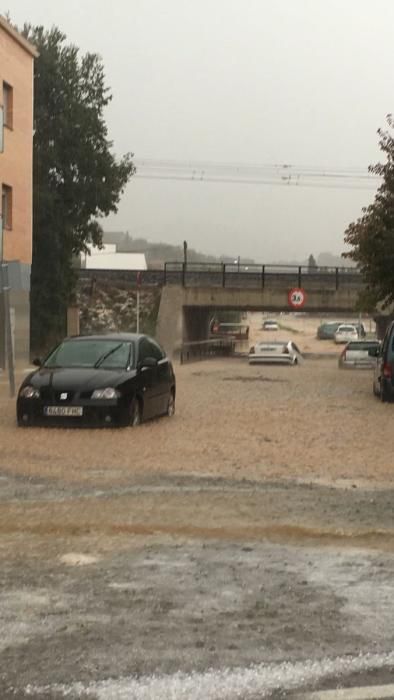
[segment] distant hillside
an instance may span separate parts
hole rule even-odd
[[[160,267],[166,262],[182,262],[184,258],[183,245],[176,246],[162,242],[159,243],[151,242],[144,238],[133,238],[128,232],[104,232],[103,239],[103,243],[116,244],[118,253],[132,252],[135,253],[144,253],[146,257],[147,263],[149,268]],[[208,262],[219,263],[221,262],[232,263],[237,260],[237,255],[227,255],[215,256],[202,253],[192,248],[188,248],[188,261],[193,262],[210,263]],[[352,267],[356,265],[352,261],[333,254],[329,252],[323,252],[315,257],[317,266],[322,267]],[[293,260],[281,260],[276,263],[282,265],[307,265],[309,260]],[[262,263],[267,261],[260,260],[256,261],[250,258],[241,257],[242,264]]]
[[[111,243],[117,245],[117,252],[121,253],[125,252],[144,253],[149,267],[161,266],[166,262],[182,262],[184,258],[183,245],[176,246],[162,242],[158,243],[151,242],[143,238],[132,238],[129,233],[117,232],[104,232],[103,239],[103,243]],[[189,247],[187,253],[189,262],[194,262],[207,263],[212,262],[216,263],[225,262],[233,263],[237,258],[237,256],[224,255],[219,257],[210,255],[206,255]],[[255,261],[249,258],[242,258],[242,264],[251,264]]]

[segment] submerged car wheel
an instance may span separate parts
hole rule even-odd
[[[130,405],[130,414],[129,425],[132,427],[136,427],[141,424],[142,420],[142,409],[140,401],[137,399],[133,399]]]
[[[383,403],[389,402],[390,398],[390,396],[385,386],[381,384],[380,387],[380,394],[379,394],[381,402],[385,402]]]
[[[175,412],[175,396],[173,391],[172,391],[168,400],[167,409],[166,413],[168,417],[170,417],[174,416]]]

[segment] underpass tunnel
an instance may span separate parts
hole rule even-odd
[[[183,342],[192,342],[208,340],[211,336],[211,328],[213,320],[216,319],[221,323],[225,322],[241,323],[242,319],[247,317],[247,310],[239,309],[208,307],[200,307],[198,306],[188,307],[183,307]]]
[[[210,307],[191,307],[183,307],[183,342],[191,342],[207,340],[209,339],[210,331],[210,323],[213,311]]]
[[[291,341],[296,343],[302,353],[311,354],[338,355],[340,348],[334,341],[323,343],[318,332],[318,328],[330,321],[340,323],[349,323],[356,324],[363,320],[368,338],[375,336],[375,324],[372,318],[353,310],[338,308],[329,308],[324,304],[316,304],[307,310],[292,310],[286,302],[288,297],[280,305],[278,299],[256,297],[251,299],[251,293],[243,294],[238,290],[220,290],[219,294],[211,291],[209,295],[201,290],[185,289],[180,308],[181,314],[182,352],[202,354],[208,357],[215,355],[213,340],[218,343],[220,339],[227,341],[231,338],[233,344],[230,354],[245,355],[255,343],[266,340],[275,341]],[[268,330],[263,327],[267,318],[276,321],[277,328]],[[191,343],[194,347],[184,347]],[[222,346],[217,352],[221,354]]]

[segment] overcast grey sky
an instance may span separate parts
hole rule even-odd
[[[394,54],[394,0],[112,0],[34,0],[2,0],[2,11],[9,10],[14,21],[58,25],[81,50],[101,53],[106,68],[107,80],[115,96],[106,116],[117,153],[131,150],[138,159],[149,158],[250,163],[286,163],[319,167],[363,167],[379,159],[376,130],[384,124],[385,115],[394,109],[393,78]],[[105,223],[109,230],[129,230],[132,236],[143,235],[154,241],[181,243],[185,239],[201,252],[224,253],[252,257],[261,262],[289,258],[298,259],[327,250],[337,253],[343,251],[343,229],[374,196],[371,190],[320,188],[133,179],[126,190],[117,216]]]

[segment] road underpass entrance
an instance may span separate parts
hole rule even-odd
[[[174,353],[185,343],[208,340],[210,336],[210,323],[214,315],[220,311],[255,312],[278,314],[298,311],[289,301],[291,291],[302,291],[304,295],[303,305],[298,307],[299,313],[312,314],[317,318],[330,314],[346,320],[358,316],[356,309],[357,292],[350,286],[336,288],[327,286],[320,288],[274,288],[261,289],[247,288],[189,287],[169,286],[163,288],[157,327],[157,338],[170,353]]]

